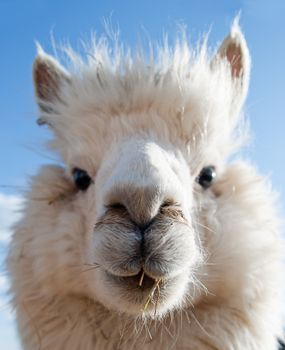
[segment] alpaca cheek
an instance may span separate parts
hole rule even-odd
[[[81,249],[82,243],[82,229],[83,223],[79,216],[72,211],[61,213],[56,222],[56,229],[51,226],[47,228],[47,232],[43,235],[37,237],[32,241],[29,251],[34,252],[33,261],[33,272],[44,293],[53,294],[65,294],[71,291],[76,292],[83,292],[85,283],[82,274],[82,262],[83,258]]]

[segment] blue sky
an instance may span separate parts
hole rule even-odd
[[[262,0],[217,0],[177,0],[137,1],[125,0],[115,1],[29,0],[0,0],[0,77],[0,116],[1,120],[0,137],[0,257],[5,255],[9,232],[9,226],[14,220],[13,211],[20,203],[20,190],[25,189],[28,176],[35,173],[42,163],[51,162],[50,156],[44,149],[43,145],[50,135],[46,129],[38,127],[35,122],[37,110],[33,96],[31,69],[35,53],[35,40],[39,41],[47,51],[51,53],[51,31],[56,40],[63,42],[68,41],[76,47],[80,39],[88,38],[92,30],[99,34],[104,31],[104,19],[110,20],[115,28],[119,26],[123,41],[132,46],[145,30],[152,39],[160,40],[164,32],[174,34],[178,23],[185,23],[193,42],[204,32],[212,28],[209,40],[210,44],[214,46],[226,36],[234,16],[241,10],[241,25],[245,33],[251,53],[253,65],[250,92],[246,106],[246,112],[249,117],[253,136],[252,141],[245,153],[263,174],[270,175],[274,188],[281,193],[281,209],[284,214],[285,202],[285,189],[284,185],[285,173],[285,117],[284,113],[285,93],[284,83],[285,79],[285,47],[284,43],[285,31],[284,15],[285,11],[285,1],[281,0],[266,1]],[[2,349],[13,350],[19,349],[13,325],[13,317],[6,307],[7,300],[3,291],[7,283],[3,272],[0,276],[0,336]]]

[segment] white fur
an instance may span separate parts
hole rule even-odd
[[[104,39],[92,42],[85,62],[69,48],[65,49],[74,65],[67,70],[40,49],[34,68],[37,94],[42,111],[40,121],[49,125],[56,135],[50,146],[62,156],[66,169],[56,166],[45,166],[32,181],[31,190],[27,195],[24,217],[17,225],[11,245],[8,264],[12,282],[13,304],[16,310],[18,325],[24,349],[58,350],[99,349],[164,349],[275,350],[282,331],[281,314],[281,244],[278,219],[275,212],[274,195],[263,178],[257,175],[252,167],[241,162],[230,165],[226,161],[238,148],[246,134],[238,131],[242,124],[241,111],[247,92],[250,66],[249,54],[243,35],[235,21],[230,34],[215,57],[210,59],[205,44],[196,52],[187,45],[184,36],[172,50],[166,44],[146,59],[142,54],[131,56],[116,42],[112,51]],[[115,282],[115,276],[121,281],[140,272],[142,265],[150,277],[163,280],[157,302],[153,301],[145,307],[149,290],[128,290],[123,282]],[[75,167],[85,169],[95,182],[85,191],[76,191],[70,171]],[[195,180],[201,169],[208,165],[216,165],[217,178],[209,189],[203,190]],[[231,43],[241,52],[242,73],[235,77],[231,70],[233,65],[224,54]],[[144,227],[144,262],[140,261],[141,237],[139,231]],[[42,90],[37,84],[41,81],[52,81],[52,90]],[[42,63],[45,67],[48,77],[35,74]],[[125,208],[112,208],[119,203]]]

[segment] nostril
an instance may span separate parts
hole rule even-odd
[[[127,210],[127,208],[121,203],[117,202],[117,203],[110,204],[106,206],[108,209],[119,210]]]
[[[179,205],[178,202],[177,202],[172,199],[168,199],[164,201],[161,205],[159,209],[160,211],[166,208],[173,207],[173,206],[177,206]]]
[[[166,200],[162,203],[160,207],[163,208],[163,207],[167,207],[173,205],[174,201],[173,201],[169,199],[167,200]]]

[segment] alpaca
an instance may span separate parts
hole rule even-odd
[[[93,40],[85,59],[66,46],[69,65],[63,65],[39,46],[33,69],[35,90],[40,112],[38,123],[47,125],[55,135],[48,146],[61,157],[62,165],[45,165],[31,181],[31,190],[27,193],[23,217],[15,228],[7,262],[11,280],[11,293],[23,349],[29,350],[174,349],[209,350],[276,350],[282,334],[282,255],[279,219],[275,209],[275,196],[265,180],[246,162],[231,158],[242,146],[247,135],[242,111],[249,84],[250,56],[245,39],[236,19],[229,34],[215,54],[211,54],[205,41],[196,49],[190,48],[183,34],[171,50],[167,43],[150,50],[149,56],[125,50],[117,39],[111,48],[107,39]]]

